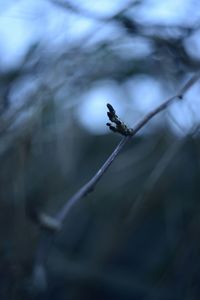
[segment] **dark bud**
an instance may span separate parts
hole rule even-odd
[[[118,132],[117,128],[111,125],[109,127],[111,131],[116,132]]]
[[[115,119],[112,113],[111,112],[107,112],[107,115],[111,122],[114,122],[114,118]]]
[[[121,126],[122,126],[122,122],[118,119],[116,119],[115,122],[116,125]]]
[[[111,104],[108,103],[107,106],[108,110],[109,108],[110,113],[115,114],[115,111]]]

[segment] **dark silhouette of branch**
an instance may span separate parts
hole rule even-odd
[[[36,260],[33,272],[33,275],[38,275],[34,273],[40,268],[40,274],[45,274],[44,270],[41,272],[42,267],[44,269],[44,261],[47,256],[48,250],[52,242],[56,232],[60,229],[62,229],[62,225],[71,209],[77,203],[94,189],[101,178],[105,173],[123,148],[131,139],[141,129],[154,117],[159,113],[163,111],[175,100],[181,101],[185,94],[200,78],[200,72],[196,74],[189,80],[186,83],[177,94],[170,98],[166,100],[154,109],[147,114],[132,128],[131,135],[125,136],[122,138],[120,142],[102,166],[92,178],[72,196],[58,212],[54,217],[47,217],[43,214],[39,221],[41,226],[42,233],[41,240],[39,244],[38,249],[36,256]]]

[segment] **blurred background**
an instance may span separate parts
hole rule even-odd
[[[106,103],[111,103],[123,121],[131,127],[148,112],[169,97],[175,95],[183,84],[200,68],[200,17],[199,0],[170,0],[166,1],[146,0],[85,1],[77,0],[1,0],[0,5],[0,241],[0,299],[44,299],[168,299],[194,300],[200,298],[200,243],[199,239],[200,227],[200,161],[199,157],[200,149],[199,130],[200,114],[199,105],[200,83],[196,83],[187,93],[182,101],[178,101],[153,119],[132,139],[101,180],[93,192],[73,207],[61,231],[56,236],[48,252],[43,265],[34,266],[41,230],[36,221],[38,213],[43,212],[53,216],[76,191],[91,178],[118,144],[121,137],[109,131],[107,126]]]

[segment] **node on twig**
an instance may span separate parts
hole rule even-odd
[[[61,225],[59,221],[55,218],[50,216],[45,213],[40,212],[37,217],[38,225],[42,228],[52,232],[56,232],[60,230],[61,229]]]

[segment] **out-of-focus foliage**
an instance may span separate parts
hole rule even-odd
[[[73,193],[91,178],[115,147],[121,137],[106,131],[106,102],[115,103],[123,118],[131,124],[170,94],[174,94],[190,74],[197,71],[200,65],[199,46],[200,21],[198,14],[198,1],[176,1],[181,17],[169,10],[169,19],[165,15],[165,8],[159,7],[158,1],[119,1],[119,6],[109,13],[100,13],[91,2],[51,0],[44,3],[66,17],[66,26],[61,27],[58,36],[34,40],[25,53],[13,65],[5,66],[3,59],[0,63],[0,274],[0,299],[185,299],[199,299],[199,262],[199,216],[200,212],[199,201],[199,138],[196,126],[199,120],[199,113],[197,109],[199,86],[195,86],[181,103],[176,104],[144,128],[139,136],[133,140],[104,176],[94,191],[73,208],[62,229],[56,236],[45,263],[46,278],[40,268],[33,281],[32,272],[37,249],[40,228],[33,222],[39,210],[54,215]],[[78,36],[78,24],[83,18],[90,22],[89,29]],[[16,4],[9,0],[2,8],[2,15]],[[161,18],[153,18],[153,10],[160,9]],[[74,36],[69,30],[74,27]]]

